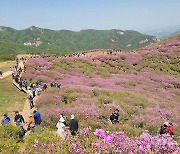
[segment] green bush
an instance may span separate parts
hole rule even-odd
[[[61,137],[57,135],[56,136],[56,132],[48,129],[45,129],[40,132],[38,131],[30,135],[25,137],[25,149],[27,153],[62,153],[64,154],[69,153],[70,143],[67,141],[61,140]]]
[[[0,141],[0,153],[4,153],[8,154],[17,153],[19,149],[20,145],[20,144],[16,142],[18,141],[14,139],[2,138]]]
[[[19,140],[19,134],[21,130],[21,128],[16,126],[10,125],[2,125],[4,126],[0,126],[0,153],[9,153],[7,154],[15,153],[17,152],[20,146],[18,142]]]
[[[21,128],[16,126],[10,125],[2,125],[4,126],[0,126],[0,130],[1,134],[0,132],[0,138],[7,138],[18,139],[19,137],[19,133],[21,130]]]

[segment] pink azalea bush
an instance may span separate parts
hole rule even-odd
[[[137,137],[133,139],[130,138],[125,136],[123,132],[108,133],[102,129],[96,129],[94,133],[91,129],[92,128],[83,128],[80,132],[76,137],[71,137],[69,134],[65,140],[61,140],[60,136],[56,136],[51,132],[47,131],[27,137],[26,142],[27,142],[31,141],[32,145],[26,147],[27,152],[35,152],[33,151],[39,152],[54,153],[58,152],[63,153],[82,154],[91,153],[98,153],[96,154],[105,153],[109,154],[112,153],[122,153],[131,154],[129,153],[140,154],[138,153],[144,154],[151,153],[160,154],[164,153],[165,154],[169,154],[171,153],[178,154],[179,150],[177,143],[171,139],[171,137],[166,135],[162,136],[152,136],[146,132],[144,133],[139,137]],[[48,138],[49,142],[44,141]],[[36,136],[36,140],[33,140],[35,136]],[[47,135],[45,135],[45,132],[46,132]]]

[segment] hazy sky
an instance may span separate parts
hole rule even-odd
[[[65,29],[74,30],[76,31],[84,29],[129,29],[141,31],[145,31],[169,26],[180,25],[180,0],[0,0],[0,25],[12,27],[16,29],[24,29],[33,25],[43,28],[56,29],[56,30]]]

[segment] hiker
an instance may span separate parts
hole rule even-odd
[[[113,125],[114,124],[115,124],[119,122],[119,110],[117,109],[110,115],[110,119]]]
[[[15,77],[14,73],[11,74],[13,81],[15,78]]]
[[[43,87],[44,90],[48,89],[47,88],[47,84],[44,84]]]
[[[63,115],[65,114],[60,114],[60,121],[62,121],[63,122],[66,127],[67,125],[66,120],[67,120],[66,116]]]
[[[0,69],[0,76],[2,76],[2,71]]]
[[[31,110],[34,106],[33,101],[33,96],[31,95],[29,95],[28,99],[30,104],[30,108]]]
[[[41,88],[39,87],[37,88],[36,89],[37,95],[41,95]]]
[[[167,129],[169,125],[168,121],[167,123],[166,121],[161,127],[159,131],[159,133],[160,135],[167,134]]]
[[[40,128],[39,127],[42,121],[40,113],[35,110],[34,110],[33,114],[34,112],[34,116],[35,128],[37,128],[39,131]]]
[[[71,115],[70,127],[71,135],[74,136],[75,136],[78,130],[78,122],[75,118],[74,115]]]
[[[31,89],[31,90],[33,94],[33,99],[35,96],[36,88],[33,86]]]
[[[23,82],[23,86],[27,91],[27,81],[25,79]]]
[[[4,125],[10,124],[11,122],[11,121],[7,114],[4,114],[4,118],[1,120],[1,124]]]
[[[22,115],[18,113],[20,112],[16,111],[15,114],[14,123],[15,121],[16,125],[20,125],[21,123],[25,123],[25,121]]]
[[[56,125],[57,129],[58,127],[57,134],[60,135],[64,140],[66,136],[65,129],[65,124],[64,123],[65,121],[63,117],[61,117]]]
[[[57,87],[60,91],[61,85],[62,84],[59,84],[58,83]]]
[[[33,93],[30,87],[28,91],[29,96],[32,96],[33,98]]]
[[[50,84],[51,89],[54,85],[53,83],[50,83]]]
[[[23,140],[23,138],[26,132],[25,129],[24,129],[22,124],[21,123],[20,128],[21,128],[19,132],[19,141],[17,142],[22,142]]]
[[[172,123],[170,122],[169,121],[169,126],[167,128],[167,133],[172,137],[174,137],[174,127]]]
[[[34,120],[32,115],[29,115],[29,119],[27,123],[27,131],[33,132],[33,129],[35,126]]]
[[[22,85],[23,85],[21,77],[19,81],[19,86],[21,89],[22,91]]]

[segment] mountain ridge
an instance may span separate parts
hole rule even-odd
[[[82,51],[94,49],[103,49],[103,48],[107,49],[124,50],[128,51],[147,46],[148,45],[157,42],[158,40],[156,37],[148,35],[142,34],[139,32],[131,30],[120,30],[116,29],[106,30],[101,30],[89,29],[77,31],[65,30],[54,30],[41,28],[34,26],[21,30],[17,30],[9,27],[0,26],[0,42],[10,42],[19,46],[34,47],[38,51],[67,52]]]

